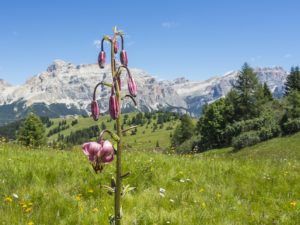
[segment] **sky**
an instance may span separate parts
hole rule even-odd
[[[243,63],[247,62],[253,67],[263,67],[280,66],[289,71],[291,66],[300,65],[300,31],[299,27],[300,19],[300,0],[251,0],[246,1],[230,0],[153,0],[149,1],[117,0],[106,1],[98,0],[78,0],[74,1],[60,0],[1,0],[0,5],[0,78],[5,80],[14,85],[24,83],[29,77],[44,71],[55,59],[59,59],[76,64],[85,64],[96,63],[99,50],[97,43],[105,34],[110,35],[115,25],[126,33],[125,44],[129,59],[129,66],[142,69],[161,80],[166,79],[170,80],[183,76],[191,80],[204,80],[217,75],[221,75],[229,71],[240,69]]]

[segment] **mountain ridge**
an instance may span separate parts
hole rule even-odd
[[[102,81],[110,83],[112,82],[110,70],[110,65],[106,65],[104,69],[100,69],[97,64],[83,64],[77,65],[61,60],[55,60],[46,70],[38,74],[27,79],[25,83],[21,85],[15,86],[9,84],[5,81],[0,79],[0,118],[5,118],[12,120],[23,117],[28,111],[33,111],[40,115],[53,117],[77,114],[89,114],[90,103],[92,98],[93,89],[96,83]],[[215,76],[203,81],[193,81],[189,80],[184,77],[180,77],[173,80],[166,80],[160,81],[143,70],[135,68],[129,68],[138,86],[138,94],[137,99],[138,105],[137,109],[141,111],[149,111],[162,109],[180,112],[187,112],[194,116],[198,116],[201,112],[203,105],[212,102],[221,97],[226,95],[231,88],[238,74],[238,71],[230,71],[221,76]],[[282,95],[287,73],[282,67],[268,67],[264,68],[254,68],[260,82],[267,82],[273,94],[278,97]],[[103,87],[97,93],[97,97],[100,107],[102,113],[108,111],[108,100],[110,91],[107,87]],[[123,111],[127,112],[135,110],[130,101],[125,101],[122,105]],[[122,76],[122,88],[127,93],[126,76],[125,72]]]

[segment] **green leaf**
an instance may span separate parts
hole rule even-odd
[[[114,143],[113,146],[114,150],[117,151],[117,143]]]

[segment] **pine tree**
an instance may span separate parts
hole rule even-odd
[[[273,97],[271,92],[266,82],[264,82],[263,89],[264,94],[264,98],[268,101],[274,100],[273,99]]]
[[[250,66],[246,63],[242,66],[242,69],[239,74],[236,82],[234,86],[234,90],[236,90],[238,97],[237,111],[239,119],[248,119],[257,116],[259,109],[258,101],[257,97],[258,81],[256,74]]]
[[[39,117],[32,113],[30,113],[24,121],[21,126],[19,130],[18,137],[18,142],[26,146],[39,147],[46,144],[46,135],[44,126]]]
[[[300,91],[300,72],[299,67],[292,67],[291,70],[290,74],[287,76],[287,80],[285,84],[285,95],[289,95],[291,91]]]

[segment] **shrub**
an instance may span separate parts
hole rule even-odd
[[[199,141],[199,137],[195,136],[193,136],[193,137],[185,141],[180,145],[176,147],[176,153],[182,154],[186,154],[191,153],[195,150],[196,147],[197,149],[197,142]]]
[[[232,141],[232,145],[234,148],[234,149],[238,150],[245,147],[254,145],[260,142],[259,132],[255,131],[248,131],[250,132],[246,132],[242,133],[236,137],[234,137]]]
[[[292,134],[297,132],[300,131],[300,118],[295,118],[297,119],[290,119],[285,123],[284,123],[282,128],[283,130],[284,134]]]

